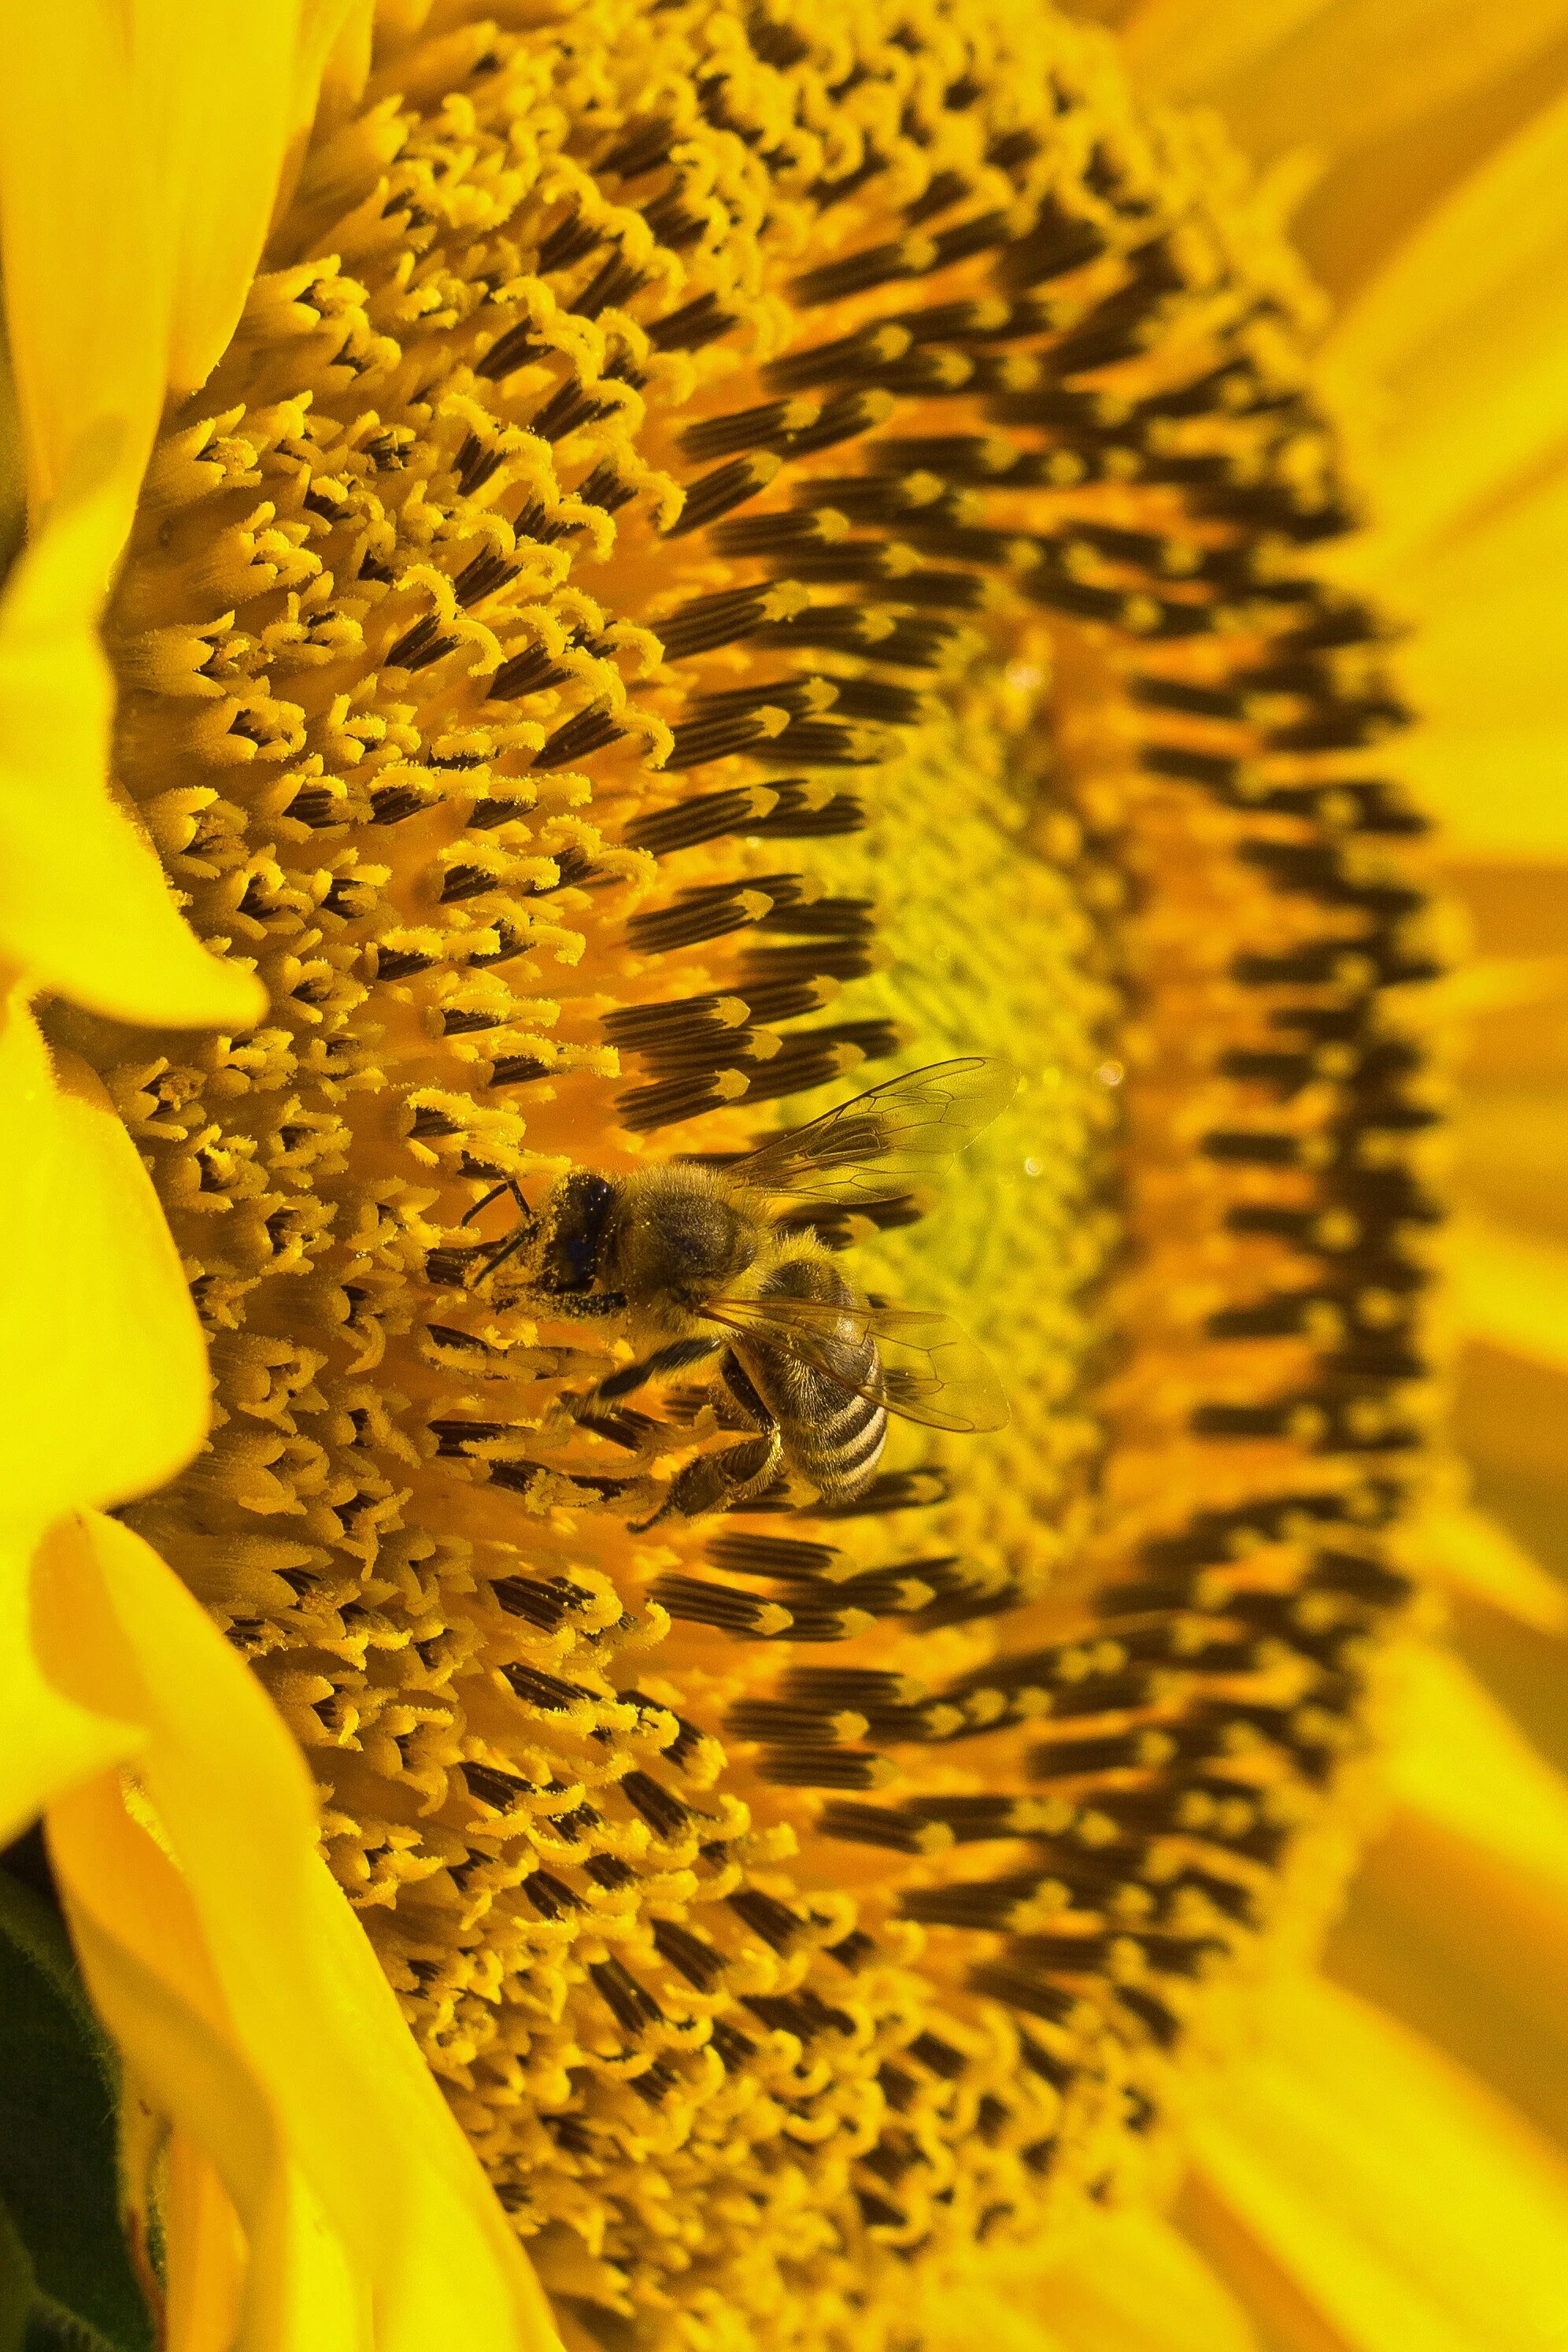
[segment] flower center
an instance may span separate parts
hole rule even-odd
[[[759,2342],[882,2341],[918,2270],[1133,2167],[1202,1987],[1265,1935],[1363,1731],[1373,1637],[1409,1591],[1388,1549],[1420,1465],[1426,1097],[1409,986],[1430,969],[1405,839],[1419,826],[1365,749],[1401,713],[1378,668],[1376,617],[1322,584],[1308,551],[1348,522],[1330,434],[1305,385],[1296,282],[1187,131],[1137,118],[1090,36],[1031,11],[600,5],[544,35],[459,25],[387,60],[357,118],[318,144],[228,356],[157,451],[115,614],[122,770],[203,935],[258,961],[272,1011],[252,1035],[102,1065],[156,1174],[212,1337],[218,1421],[206,1454],[134,1517],[251,1656],[325,1786],[328,1849],[430,2059],[555,2291],[587,2315],[735,2312]],[[603,1395],[639,1351],[626,1317],[542,1294],[519,1238],[566,1181],[741,1153],[813,1087],[978,1052],[1010,1058],[1024,1087],[943,1194],[803,1213],[859,1291],[962,1312],[994,1349],[1014,1401],[1005,1436],[898,1432],[869,1486],[831,1507],[775,1483],[721,1514],[647,1521],[684,1466],[736,1443],[708,1363]]]

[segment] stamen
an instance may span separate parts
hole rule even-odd
[[[1289,269],[1180,140],[1149,141],[1095,47],[1048,10],[1020,46],[1003,20],[718,4],[698,56],[680,9],[465,35],[408,36],[373,140],[349,128],[278,235],[289,261],[258,280],[230,353],[160,445],[110,622],[121,687],[117,767],[204,939],[256,961],[272,1001],[262,1030],[104,1072],[153,1166],[213,1342],[219,1417],[201,1463],[129,1511],[257,1662],[327,1792],[328,1851],[521,2233],[592,2243],[570,2293],[639,2338],[725,2320],[739,2343],[797,2307],[804,2212],[816,2332],[879,2352],[919,2333],[929,2276],[1135,2175],[1214,1973],[1263,1969],[1272,1917],[1343,1843],[1339,1777],[1368,1740],[1373,1654],[1414,1596],[1399,1542],[1426,1446],[1429,1101],[1409,984],[1435,970],[1408,798],[1367,753],[1404,716],[1377,614],[1321,579],[1315,550],[1354,515],[1303,361]],[[605,1238],[623,1184],[674,1166],[728,1202],[750,1147],[903,1055],[1007,1055],[1031,1083],[937,1199],[900,1162],[881,1198],[781,1196],[752,1261],[833,1249],[856,1294],[944,1306],[994,1330],[1016,1418],[984,1439],[883,1424],[868,1400],[759,1430],[755,1339],[683,1304],[679,1333],[646,1339]],[[808,1491],[836,1444],[847,1475],[837,1503]],[[647,2203],[650,2129],[669,2195]]]

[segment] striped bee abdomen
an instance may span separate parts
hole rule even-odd
[[[813,1363],[784,1345],[749,1336],[744,1349],[745,1369],[762,1399],[777,1422],[789,1464],[828,1502],[851,1500],[867,1487],[880,1460],[886,1438],[887,1411],[868,1394],[879,1385],[880,1370],[875,1339],[847,1317],[837,1328],[813,1332]],[[859,1302],[835,1264],[826,1255],[803,1255],[787,1258],[769,1270],[759,1286],[757,1297],[810,1299],[853,1308]]]

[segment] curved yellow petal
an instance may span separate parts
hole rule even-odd
[[[1208,2192],[1245,2225],[1352,2352],[1544,2352],[1560,2343],[1568,2294],[1568,2168],[1503,2105],[1428,2044],[1339,1988],[1303,1979],[1270,1990],[1264,2046],[1227,2080],[1222,2109],[1200,2120],[1194,2134],[1199,2171]]]
[[[176,2129],[170,2135],[160,2213],[163,2231],[167,2288],[164,2322],[165,2352],[230,2352],[239,2326],[247,2257],[243,2231],[215,2166],[184,2129]]]
[[[126,1019],[158,1024],[251,1025],[266,1003],[254,975],[210,955],[189,932],[152,848],[111,800],[103,782],[113,690],[97,633],[98,615],[129,520],[121,428],[105,425],[79,452],[41,534],[15,564],[0,610],[0,963],[26,971],[32,984]]]
[[[141,478],[168,391],[199,384],[226,345],[258,262],[283,169],[355,0],[278,0],[244,20],[242,70],[229,39],[192,34],[189,10],[167,0],[77,0],[77,5],[13,12],[0,81],[0,278],[37,542],[13,571],[0,617],[0,961],[27,970],[35,984],[131,1021],[188,1025],[254,1024],[264,1003],[254,978],[205,954],[191,939],[149,847],[105,791],[113,691],[96,633],[108,584],[129,530]]]
[[[1367,1858],[1346,1913],[1327,1947],[1324,1966],[1329,1976],[1424,2034],[1479,2076],[1552,2138],[1568,2143],[1568,2019],[1561,1990],[1568,1979],[1568,1898],[1561,1888],[1413,1809],[1400,1809]]]
[[[143,104],[167,124],[166,145],[158,155],[158,184],[174,241],[174,271],[168,354],[168,380],[177,392],[201,384],[226,347],[261,254],[287,153],[313,109],[322,70],[356,0],[277,0],[245,21],[245,72],[237,74],[222,43],[192,38],[189,10],[177,0],[140,0],[136,64]]]
[[[82,1705],[41,1669],[35,1653],[32,1606],[35,1549],[45,1528],[64,1511],[143,1492],[170,1476],[200,1445],[208,1422],[208,1380],[205,1348],[184,1276],[153,1187],[124,1128],[103,1099],[62,1086],[26,1004],[16,991],[4,1003],[0,1040],[0,1214],[10,1255],[0,1302],[0,1843],[26,1826],[52,1798],[138,1749],[145,1734],[134,1719]]]
[[[32,1591],[32,1532],[0,1528],[0,1719],[7,1727],[0,1746],[0,1847],[24,1831],[57,1795],[108,1769],[140,1748],[144,1736],[137,1724],[78,1704],[59,1691],[39,1667],[33,1647]]]
[[[26,1003],[14,995],[0,1042],[0,1213],[10,1257],[0,1297],[0,1371],[6,1391],[0,1424],[0,1514],[35,1535],[63,1511],[143,1493],[172,1475],[203,1443],[209,1413],[205,1349],[185,1281],[152,1183],[125,1129],[106,1101],[63,1089]]]
[[[280,2299],[246,2341],[271,2351],[357,2340],[353,2334],[305,2335],[290,2282],[308,2257],[313,2299],[340,2307],[350,2279],[374,2301],[375,2352],[543,2352],[557,2343],[544,2300],[477,2161],[423,2061],[371,1948],[317,1853],[315,1796],[300,1753],[257,1682],[194,1599],[142,1541],[115,1521],[92,1517],[55,1531],[43,1549],[37,1628],[43,1666],[80,1704],[146,1727],[136,1771],[147,1814],[167,1842],[167,1859],[100,1783],[58,1804],[49,1822],[92,1990],[141,2079],[217,2165],[250,2242],[253,2270]],[[176,1915],[166,1875],[177,1863],[184,1906]]]
[[[1523,1028],[1491,1022],[1467,1055],[1467,1085],[1457,1109],[1455,1143],[1463,1193],[1489,1223],[1562,1244],[1568,1241],[1568,1202],[1561,1182],[1563,1135],[1568,1129],[1568,991],[1560,981],[1554,989],[1539,988],[1535,997],[1543,1017]],[[1515,975],[1521,981],[1529,971],[1528,961],[1520,958]],[[1528,876],[1510,877],[1517,884],[1539,877],[1539,866]]]
[[[1199,2254],[1226,2284],[1249,2314],[1268,2352],[1355,2352],[1348,2338],[1334,2326],[1240,2214],[1225,2202],[1200,2171],[1190,2169],[1172,2207],[1173,2218]]]
[[[186,391],[202,382],[227,342],[258,260],[285,160],[352,0],[271,0],[226,38],[193,35],[190,12],[176,0],[75,0],[75,5],[19,11],[7,29],[5,73],[0,79],[0,239],[6,304],[35,508],[41,511],[58,491],[75,452],[107,418],[122,425],[124,482],[132,499],[169,386]]]
[[[1555,470],[1550,478],[1476,479],[1471,451],[1451,467],[1441,446],[1427,452],[1450,484],[1459,484],[1467,469],[1481,506],[1439,520],[1440,543],[1419,538],[1416,560],[1382,574],[1386,592],[1421,623],[1401,660],[1409,692],[1424,720],[1405,763],[1460,855],[1568,857],[1562,781],[1568,765],[1568,729],[1562,697],[1563,642],[1557,600],[1551,587],[1568,563],[1568,398],[1558,398],[1556,417],[1542,417]],[[1386,446],[1373,453],[1391,499],[1398,499],[1405,457],[1398,425],[1391,419]],[[1447,363],[1439,341],[1422,362],[1440,373]]]
[[[143,2079],[183,2130],[199,2141],[219,2172],[248,2244],[237,2314],[236,2352],[296,2352],[313,2341],[350,2348],[372,2341],[363,2320],[345,2327],[342,2251],[323,2228],[262,2084],[239,2047],[205,1950],[197,1910],[183,1878],[149,1833],[129,1814],[118,1785],[109,1775],[70,1793],[50,1813],[50,1853],[64,1893],[76,1948],[97,2011]],[[226,2246],[222,2210],[184,2217],[187,2242],[180,2251],[195,2259],[198,2275],[173,2283],[183,2322],[211,2330],[221,2311]],[[312,2336],[311,2303],[338,2324]],[[189,2221],[202,2224],[200,2237],[189,2237]]]

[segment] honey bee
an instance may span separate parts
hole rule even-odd
[[[789,1470],[828,1505],[851,1502],[868,1486],[883,1454],[889,1414],[941,1430],[977,1433],[1006,1425],[1008,1405],[988,1359],[948,1315],[859,1297],[814,1230],[798,1226],[800,1206],[836,1210],[888,1202],[939,1174],[1007,1104],[1018,1082],[1011,1068],[984,1057],[940,1062],[879,1086],[722,1166],[671,1162],[612,1179],[581,1170],[565,1178],[535,1212],[509,1181],[475,1204],[470,1219],[504,1191],[512,1193],[521,1222],[500,1242],[484,1244],[481,1281],[526,1251],[529,1296],[565,1316],[618,1318],[659,1344],[601,1382],[576,1410],[582,1424],[649,1381],[719,1355],[720,1418],[742,1442],[697,1457],[671,1482],[658,1512],[689,1517],[745,1504]]]

